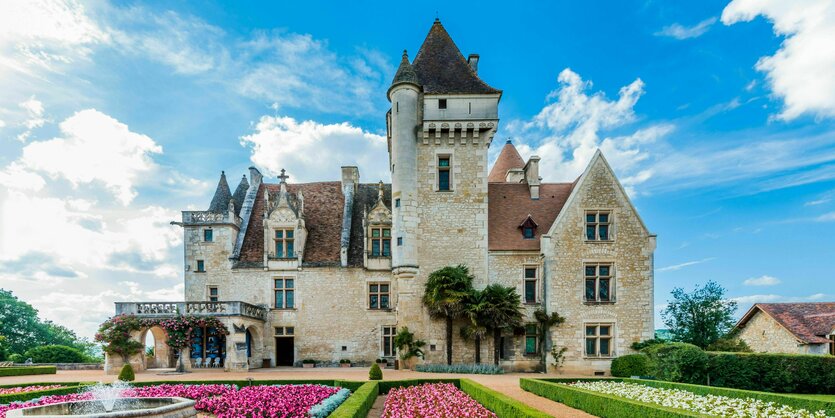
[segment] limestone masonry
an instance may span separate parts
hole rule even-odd
[[[391,184],[363,182],[357,167],[342,167],[342,178],[329,182],[294,184],[283,171],[277,182],[269,182],[253,167],[232,193],[223,173],[208,211],[185,211],[179,224],[184,230],[185,303],[117,303],[117,312],[149,316],[182,313],[216,315],[224,321],[232,334],[223,336],[204,329],[184,354],[188,367],[220,366],[230,370],[298,364],[305,358],[335,363],[344,358],[355,363],[397,358],[391,341],[396,330],[407,327],[427,343],[425,363],[445,363],[444,321],[432,320],[420,301],[428,275],[441,267],[464,264],[474,276],[477,289],[495,283],[515,287],[523,299],[527,328],[501,336],[500,364],[508,370],[536,370],[542,357],[534,311],[540,308],[563,315],[567,322],[546,331],[546,352],[549,365],[554,363],[549,351],[565,348],[563,371],[574,373],[608,373],[611,358],[631,352],[630,344],[653,337],[653,257],[656,236],[649,232],[601,152],[596,153],[581,176],[571,183],[544,183],[539,175],[540,158],[534,155],[525,162],[508,140],[491,170],[488,166],[488,150],[499,122],[498,106],[502,93],[478,78],[479,55],[464,57],[437,19],[412,62],[405,52],[387,96],[392,105],[386,116]],[[461,339],[457,322],[453,334],[455,363],[474,363],[474,342]],[[152,363],[142,355],[130,360],[137,369],[171,363],[174,353]],[[491,364],[494,354],[492,337],[481,343],[481,361]],[[122,359],[108,357],[107,370],[118,370]]]

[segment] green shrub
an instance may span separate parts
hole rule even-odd
[[[35,347],[25,352],[24,357],[31,358],[33,363],[85,363],[86,357],[82,352],[75,348],[61,345],[47,345],[45,346]]]
[[[314,359],[303,359],[302,362],[304,364],[315,364],[318,362]]]
[[[469,395],[485,407],[500,417],[533,418],[546,418],[551,416],[524,404],[503,394],[486,387],[469,379],[460,379],[460,389]]]
[[[737,338],[722,338],[712,343],[706,347],[706,351],[719,352],[752,352],[753,350],[749,347],[745,341]]]
[[[118,380],[126,382],[130,382],[135,380],[135,375],[133,370],[130,364],[125,364],[122,368],[118,376]]]
[[[382,371],[377,363],[373,363],[369,371],[369,380],[382,380],[383,376]]]
[[[353,394],[335,410],[329,416],[329,418],[365,418],[371,409],[379,393],[379,382],[365,382],[355,390]]]
[[[503,369],[500,366],[491,364],[454,364],[450,365],[444,364],[424,364],[415,366],[415,370],[419,372],[440,373],[453,373],[476,374],[500,374],[504,373]]]
[[[56,366],[24,366],[22,367],[6,367],[0,368],[0,377],[7,376],[20,376],[27,375],[50,374],[56,374],[57,370]]]
[[[707,383],[707,365],[709,357],[706,352],[694,345],[685,343],[675,342],[674,343],[658,344],[652,345],[641,351],[649,357],[650,374],[662,380],[668,381],[701,384]]]
[[[835,357],[826,355],[778,354],[761,353],[707,353],[709,359],[707,371],[711,386],[716,386],[759,391],[784,393],[829,394],[835,393]]]
[[[664,344],[668,343],[669,341],[664,339],[658,338],[652,338],[654,339],[645,340],[640,342],[636,342],[632,343],[631,347],[633,350],[640,351],[648,347],[653,345]]]
[[[23,363],[25,362],[25,358],[22,354],[16,353],[15,353],[8,356],[8,361],[12,361],[14,363]]]
[[[612,376],[618,377],[647,376],[650,372],[650,361],[648,356],[644,354],[630,354],[614,358],[611,365],[611,372]]]

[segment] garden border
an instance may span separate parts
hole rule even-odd
[[[4,367],[0,368],[0,377],[17,376],[31,375],[48,374],[57,374],[57,366],[25,366],[23,367]]]
[[[0,388],[25,387],[31,386],[54,385],[61,385],[65,387],[51,389],[10,394],[0,395],[0,404],[8,404],[12,402],[24,402],[44,396],[59,395],[64,395],[77,392],[82,388],[95,384],[92,382],[40,382],[36,383],[30,383],[6,385],[0,386]]]

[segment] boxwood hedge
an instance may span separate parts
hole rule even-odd
[[[22,367],[0,367],[0,377],[11,376],[35,375],[42,374],[57,374],[57,366],[24,366]]]

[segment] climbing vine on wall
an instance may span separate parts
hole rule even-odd
[[[201,328],[214,328],[224,335],[228,335],[229,331],[223,323],[216,317],[200,317],[189,315],[182,315],[166,318],[139,318],[135,315],[123,314],[112,317],[103,323],[95,336],[95,340],[103,344],[104,351],[110,354],[119,355],[126,361],[132,355],[140,352],[144,347],[143,343],[132,338],[132,333],[142,329],[158,326],[164,329],[168,337],[167,342],[168,346],[177,350],[188,347],[194,329]]]

